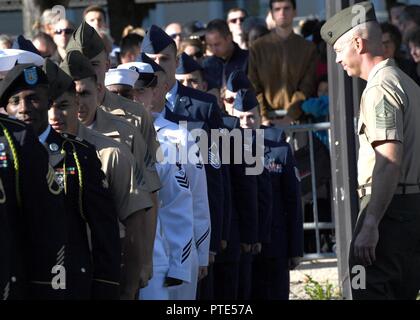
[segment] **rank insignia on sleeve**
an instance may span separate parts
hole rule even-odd
[[[218,148],[216,144],[214,142],[211,147],[209,149],[209,162],[212,167],[216,169],[220,169],[221,165],[219,155]]]
[[[387,99],[385,96],[377,105],[375,108],[376,118],[376,127],[379,129],[395,129],[396,127],[396,107],[391,104]]]
[[[175,178],[178,183],[179,186],[183,188],[188,189],[189,187],[189,181],[185,171],[181,164],[177,163],[176,165],[178,168],[178,170],[176,174],[175,173]]]

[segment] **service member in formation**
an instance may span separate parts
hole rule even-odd
[[[145,144],[142,136],[136,128],[130,123],[122,118],[106,112],[99,107],[96,89],[98,85],[95,73],[88,59],[78,51],[71,51],[67,53],[65,61],[60,67],[72,77],[76,85],[76,93],[78,94],[79,110],[78,117],[80,122],[84,125],[114,140],[127,146],[135,158],[138,168],[136,175],[137,179],[143,188],[152,193],[158,190],[160,186],[150,182],[144,173],[148,170],[144,161],[146,150]],[[149,210],[145,216],[146,221],[141,231],[143,234],[143,243],[145,252],[142,256],[141,278],[140,283],[141,286],[147,285],[147,281],[150,280],[152,268],[153,243],[155,236],[155,232],[156,228],[154,216],[155,212]],[[142,172],[144,175],[144,180],[141,176]]]
[[[63,266],[63,256],[67,239],[64,204],[64,199],[60,188],[54,178],[54,172],[48,161],[48,155],[44,147],[40,144],[31,127],[20,121],[0,114],[0,155],[1,159],[0,170],[0,229],[1,245],[0,252],[1,257],[0,276],[0,299],[63,299],[65,290],[55,290],[53,286],[55,275],[53,267]],[[15,57],[6,55],[0,58],[1,69],[7,70],[9,76],[0,83],[0,107],[5,108],[9,102],[9,96],[16,90],[34,91],[35,86],[45,80],[22,77],[22,67],[16,67],[10,72],[7,61],[15,61]]]
[[[84,126],[78,119],[78,99],[75,91],[66,91],[52,102],[52,106],[49,111],[49,122],[53,129],[59,133],[68,133],[83,139],[92,144],[95,148],[102,165],[102,169],[106,176],[117,211],[119,219],[123,225],[120,229],[120,236],[124,239],[123,246],[123,267],[121,278],[121,299],[134,299],[140,286],[146,285],[140,283],[141,279],[140,275],[142,259],[144,254],[144,234],[142,230],[145,226],[144,216],[152,204],[148,190],[145,189],[141,179],[143,175],[139,170],[136,162],[130,151],[126,146]],[[50,70],[47,74],[49,81],[52,90],[74,86],[73,79],[56,65],[50,65]]]
[[[300,177],[290,145],[285,140],[285,135],[282,129],[274,127],[266,128],[264,130],[264,165],[270,176],[272,196],[271,229],[269,242],[262,243],[261,253],[256,258],[253,264],[253,298],[267,300],[289,300],[289,270],[295,268],[300,258],[303,254],[303,223],[300,188]],[[234,105],[234,115],[240,119],[241,127],[251,129],[259,129],[261,122],[259,110],[259,105],[254,92],[250,90],[240,90],[237,94]],[[270,205],[265,204],[269,210]]]
[[[168,80],[169,90],[166,96],[167,102],[165,108],[164,117],[168,120],[177,123],[180,121],[190,121],[188,122],[200,121],[211,130],[219,130],[223,126],[219,108],[215,97],[191,88],[185,87],[175,80],[175,75],[177,64],[177,51],[175,42],[159,27],[152,25],[147,34],[142,44],[142,51],[151,58],[165,70]],[[208,194],[211,217],[211,237],[210,250],[214,259],[214,254],[220,251],[221,247],[223,218],[224,217],[223,198],[223,189],[224,185],[219,152],[209,139],[209,161],[204,161],[210,165],[205,165],[208,185]],[[211,291],[208,296],[212,296]]]
[[[120,263],[121,250],[119,240],[117,215],[109,194],[108,186],[95,151],[91,145],[84,141],[73,136],[57,134],[48,124],[48,110],[50,106],[50,101],[62,94],[63,90],[74,90],[74,87],[53,91],[49,89],[47,77],[42,69],[31,64],[16,65],[8,74],[3,81],[8,85],[3,92],[2,97],[6,102],[5,109],[8,114],[27,123],[31,124],[41,143],[45,145],[48,151],[50,165],[54,168],[55,176],[64,192],[67,234],[67,240],[65,246],[59,254],[60,261],[64,263],[66,278],[65,299],[119,299]],[[47,68],[48,62],[43,67]]]

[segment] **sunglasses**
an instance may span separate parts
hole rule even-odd
[[[243,23],[245,19],[244,17],[239,17],[241,18],[234,18],[229,20],[229,23],[233,23],[234,24],[239,23],[237,22]]]
[[[172,39],[176,39],[177,37],[181,38],[181,33],[173,33],[175,34],[171,34],[170,36]]]
[[[57,35],[64,33],[63,32],[67,35],[71,35],[74,31],[75,30],[70,28],[67,28],[63,29],[58,29],[53,32]]]

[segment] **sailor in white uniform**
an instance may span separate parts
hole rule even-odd
[[[163,115],[167,90],[165,90],[165,75],[164,70],[146,55],[142,55],[140,61],[121,65],[117,68],[136,70],[139,74],[139,78],[134,87],[138,90],[139,95],[133,94],[146,106],[151,106],[155,120],[154,124],[165,160],[173,164],[178,162],[179,169],[185,170],[193,200],[193,228],[194,238],[191,250],[191,281],[178,286],[171,286],[169,290],[171,300],[196,300],[197,281],[207,276],[211,227],[207,188],[206,173],[199,154],[199,149],[187,130],[165,119]]]

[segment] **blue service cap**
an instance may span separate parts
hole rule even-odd
[[[146,35],[142,43],[141,48],[141,52],[152,54],[157,54],[164,50],[167,47],[172,44],[176,47],[174,40],[163,30],[156,25],[152,25]]]
[[[240,90],[245,90],[252,89],[252,85],[249,79],[245,73],[241,70],[234,70],[230,75],[227,82],[227,89],[232,92],[237,92]]]
[[[182,53],[179,58],[179,62],[178,66],[176,70],[176,74],[181,75],[188,74],[192,73],[196,71],[202,70],[202,66],[198,63],[191,57],[185,53]]]
[[[252,90],[239,90],[235,99],[234,104],[233,106],[235,110],[243,112],[247,112],[253,109],[259,105],[258,101],[255,94]]]

